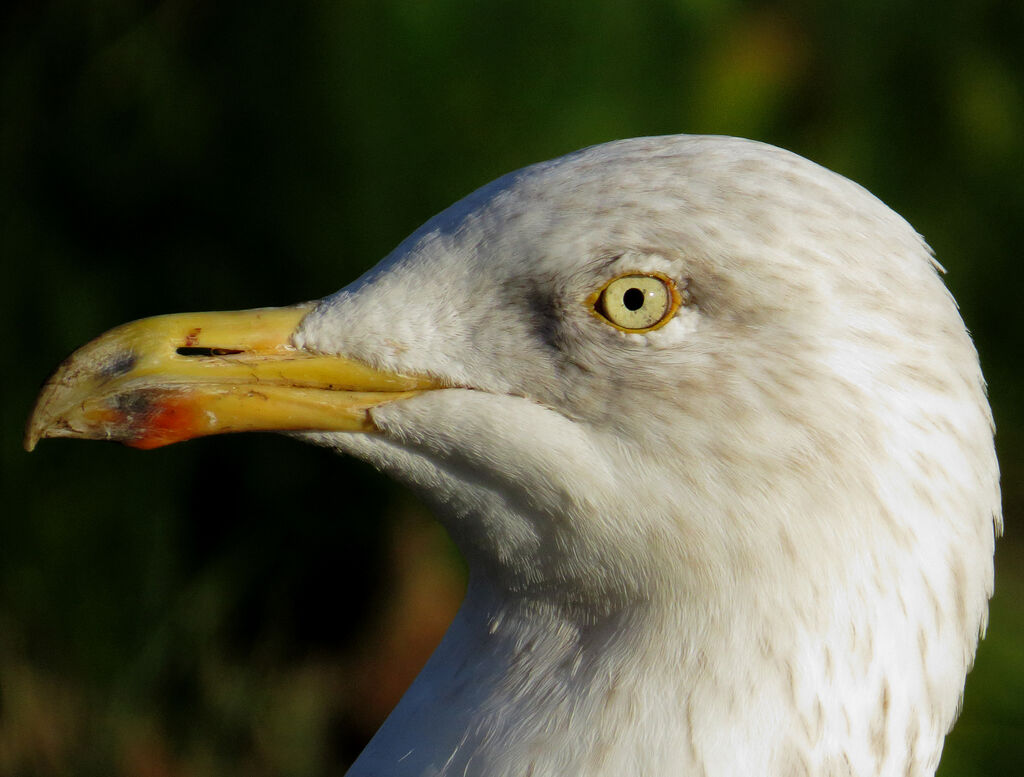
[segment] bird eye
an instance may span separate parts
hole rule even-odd
[[[680,305],[680,297],[675,285],[670,279],[659,274],[628,274],[612,280],[603,287],[594,300],[594,312],[619,329],[630,332],[644,332],[659,328],[670,320]]]

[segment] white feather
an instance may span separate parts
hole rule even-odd
[[[374,270],[317,307],[295,336],[301,347],[345,354],[393,371],[432,375],[453,387],[375,409],[380,435],[308,435],[373,463],[424,494],[467,558],[471,574],[466,601],[437,652],[349,774],[386,775],[790,777],[920,777],[934,773],[985,620],[1001,513],[991,418],[975,351],[926,245],[908,224],[862,188],[795,155],[753,141],[681,136],[630,140],[592,148],[500,178],[429,221]],[[628,271],[664,273],[686,291],[686,302],[670,325],[646,334],[625,334],[594,317],[586,301],[606,280]]]

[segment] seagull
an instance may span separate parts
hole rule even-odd
[[[985,625],[993,581],[993,550],[1002,522],[993,424],[977,354],[931,251],[911,226],[863,188],[792,153],[754,141],[712,136],[667,136],[610,142],[519,170],[488,184],[428,221],[366,275],[319,302],[250,311],[162,316],[119,326],[75,352],[45,384],[26,431],[28,450],[42,437],[106,438],[144,449],[214,433],[274,429],[367,461],[421,494],[466,557],[469,574],[466,598],[436,652],[351,769],[351,777],[624,777],[921,777],[934,775]]]

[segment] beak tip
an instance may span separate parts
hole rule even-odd
[[[26,452],[32,453],[41,439],[52,437],[61,436],[55,425],[51,419],[42,419],[38,410],[33,412],[26,427],[23,439],[23,447]]]
[[[32,452],[40,440],[47,437],[55,436],[54,430],[59,424],[62,419],[62,414],[55,412],[54,408],[61,398],[62,390],[59,384],[55,379],[59,372],[53,376],[44,384],[28,418],[23,439],[23,446],[26,452]]]
[[[23,440],[23,447],[25,451],[31,453],[35,448],[40,439],[47,436],[47,426],[40,417],[40,404],[38,401],[36,405],[33,409],[26,424]]]

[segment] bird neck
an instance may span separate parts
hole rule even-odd
[[[472,579],[467,599],[436,653],[349,773],[353,777],[368,775],[559,775],[697,775],[723,777],[792,775],[864,777],[933,775],[946,724],[932,711],[915,711],[915,679],[899,676],[919,646],[898,647],[867,622],[871,619],[906,635],[897,601],[859,619],[842,593],[814,612],[780,603],[702,603],[688,609],[685,596],[664,607],[651,602],[594,618],[540,600],[504,596]]]

